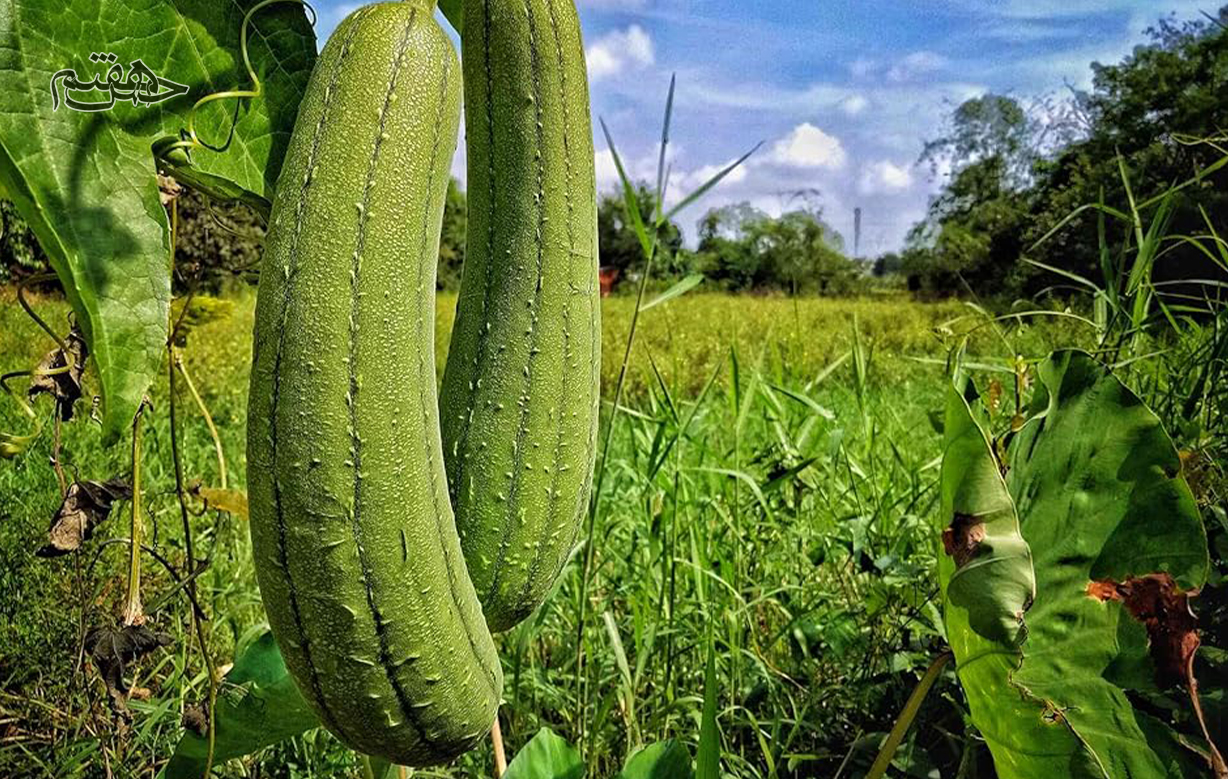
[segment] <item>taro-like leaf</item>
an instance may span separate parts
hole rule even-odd
[[[125,500],[132,498],[132,487],[123,479],[113,479],[106,482],[88,481],[77,481],[70,485],[53,519],[48,532],[48,543],[35,553],[41,557],[55,557],[77,551],[92,534],[96,526],[108,518],[114,501]]]
[[[942,516],[947,522],[942,537],[944,555],[940,559],[940,573],[949,612],[978,636],[1007,645],[1017,644],[1025,635],[1023,616],[1034,595],[1035,583],[1031,551],[1025,541],[987,430],[987,422],[972,384],[959,379],[948,395],[945,422],[945,451],[942,468]]]
[[[694,775],[691,756],[685,745],[673,739],[655,743],[636,752],[628,761],[616,779],[691,779]]]
[[[581,779],[585,772],[583,760],[573,746],[549,729],[544,727],[517,753],[504,774],[504,779]]]
[[[114,713],[123,720],[129,720],[131,716],[127,708],[128,689],[124,681],[125,672],[130,665],[158,648],[170,645],[174,641],[169,635],[156,632],[143,625],[131,625],[120,628],[98,627],[92,629],[85,635],[85,646],[107,688]]]
[[[962,500],[1016,515],[1035,570],[1035,598],[1024,612],[1021,638],[982,628],[1003,623],[1016,596],[956,602],[950,592],[957,578],[972,575],[982,552],[972,544],[962,567],[945,554],[939,571],[946,598],[946,627],[973,720],[992,751],[998,776],[1007,779],[1042,776],[1115,778],[1203,776],[1209,768],[1162,722],[1133,707],[1128,691],[1153,689],[1167,680],[1150,656],[1163,650],[1148,638],[1148,628],[1131,613],[1128,594],[1105,598],[1106,582],[1127,583],[1151,576],[1186,594],[1203,584],[1209,565],[1205,533],[1191,492],[1181,477],[1179,456],[1156,416],[1107,369],[1083,352],[1061,351],[1043,362],[1027,419],[1009,440],[1005,463],[998,463],[989,437],[971,434],[971,426],[985,430],[975,403],[949,403],[943,481],[943,521],[953,521]],[[994,463],[1005,471],[1005,480],[992,478],[982,462]]]
[[[0,184],[33,230],[60,279],[93,356],[103,395],[103,443],[114,443],[129,425],[163,359],[170,299],[169,222],[160,201],[153,148],[179,139],[195,101],[209,94],[251,87],[240,46],[244,14],[257,0],[152,2],[145,0],[0,0]],[[257,12],[248,33],[248,52],[264,92],[258,99],[212,101],[199,111],[194,125],[200,138],[224,151],[174,152],[170,166],[178,178],[232,197],[245,193],[257,200],[269,200],[317,49],[302,4],[279,3]],[[109,93],[101,89],[69,89],[63,76],[52,93],[56,74],[71,68],[79,82],[110,83],[108,75],[131,74],[137,61],[158,77],[187,87],[186,92],[161,102],[139,105],[131,93],[105,110],[76,110],[64,100],[68,95],[83,103],[106,103]],[[99,63],[96,54],[116,56]]]
[[[88,350],[84,337],[79,328],[74,324],[64,341],[65,350],[57,347],[47,354],[36,368],[28,390],[28,397],[32,400],[43,393],[54,397],[60,418],[66,422],[72,419],[76,402],[82,395],[82,381]]]
[[[215,764],[246,755],[319,726],[319,722],[287,671],[273,635],[265,624],[251,631],[240,643],[242,647],[234,665],[221,682],[215,708]],[[166,779],[199,779],[204,769],[208,750],[206,718],[199,716],[192,722],[185,722],[185,732],[163,774]]]

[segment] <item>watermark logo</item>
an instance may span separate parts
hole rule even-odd
[[[131,100],[134,106],[156,104],[188,92],[189,87],[158,76],[139,59],[132,61],[126,71],[114,53],[95,53],[90,54],[89,61],[101,64],[111,64],[105,74],[96,75],[90,81],[82,81],[73,68],[57,71],[50,79],[53,111],[57,111],[61,104],[74,111],[91,112],[110,110],[117,102]],[[96,101],[78,99],[71,96],[72,93],[105,92],[105,99]]]

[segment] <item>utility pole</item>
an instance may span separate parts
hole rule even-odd
[[[853,259],[860,259],[860,249],[862,225],[862,211],[861,207],[856,207],[854,213],[855,220],[854,231],[854,248]]]

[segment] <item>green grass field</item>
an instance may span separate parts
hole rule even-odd
[[[957,302],[922,304],[901,296],[841,301],[692,294],[644,312],[591,539],[593,564],[584,609],[579,602],[583,545],[540,612],[499,641],[507,675],[502,729],[511,753],[545,725],[580,746],[593,776],[610,776],[639,745],[672,736],[695,748],[700,723],[706,642],[715,640],[724,770],[740,777],[860,775],[919,676],[941,649],[933,567],[937,544],[935,505],[941,438],[930,419],[943,400],[948,352],[966,337],[970,361],[1006,366],[1015,356],[1040,357],[1056,346],[1081,345],[1091,333],[1066,317],[990,324],[971,307]],[[84,629],[116,622],[125,585],[131,504],[121,502],[81,554],[48,560],[35,557],[60,498],[51,457],[50,404],[38,405],[47,427],[31,450],[0,468],[0,776],[153,776],[179,739],[182,708],[203,698],[207,680],[190,629],[188,605],[164,567],[146,554],[142,594],[153,626],[174,642],[127,671],[136,689],[131,728],[117,735],[99,675],[79,654]],[[253,295],[235,297],[222,318],[192,330],[185,351],[189,371],[218,427],[231,486],[244,484],[244,431]],[[228,663],[239,636],[263,619],[244,521],[237,516],[204,510],[192,519],[196,549],[209,563],[199,580],[211,652],[220,666]],[[185,555],[170,455],[166,378],[152,393],[142,457],[145,539],[159,557],[179,569]],[[988,756],[964,729],[961,700],[948,673],[896,761],[921,777],[926,767]],[[359,776],[352,754],[320,730],[218,769],[222,776]],[[80,418],[64,427],[62,459],[72,479],[105,479],[131,471],[128,448],[100,449],[96,425],[88,420],[90,383]],[[0,371],[30,368],[52,345],[5,292],[0,292]],[[221,482],[211,436],[189,394],[180,398],[186,478],[211,487]],[[625,345],[634,299],[614,296],[603,304],[605,422]],[[415,776],[488,776],[491,750],[485,746],[449,772],[417,772]],[[0,430],[17,432],[30,427],[11,398],[0,396]],[[455,298],[441,295],[437,352],[441,366]],[[63,327],[67,308],[51,299],[36,307],[52,326]]]

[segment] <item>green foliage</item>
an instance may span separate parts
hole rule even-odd
[[[555,593],[526,625],[500,638],[505,674],[504,733],[510,756],[544,725],[578,746],[594,779],[616,775],[640,744],[675,738],[696,755],[703,705],[707,629],[714,628],[722,771],[740,779],[764,775],[769,756],[779,774],[831,776],[855,743],[849,771],[863,771],[919,674],[941,647],[930,582],[934,542],[930,522],[941,440],[929,426],[928,411],[941,407],[944,349],[933,333],[968,310],[958,303],[920,304],[901,296],[868,300],[756,298],[693,292],[644,313],[623,402],[630,411],[610,449],[605,514],[598,520],[592,614],[610,611],[624,642],[632,683],[625,689],[601,618],[585,622],[593,695],[583,742],[576,724],[581,700],[574,687],[578,560],[572,560]],[[150,563],[143,580],[149,602],[171,596],[150,625],[177,638],[175,647],[129,671],[135,684],[155,691],[151,700],[131,702],[136,723],[124,757],[115,752],[105,719],[95,735],[56,714],[106,706],[87,675],[72,676],[81,613],[89,625],[110,619],[110,609],[95,596],[123,579],[125,519],[102,525],[84,555],[81,594],[71,558],[43,561],[30,552],[45,543],[48,519],[58,504],[49,430],[26,455],[0,469],[0,589],[13,594],[0,605],[0,663],[7,681],[4,708],[31,735],[0,744],[0,776],[37,774],[40,760],[62,777],[92,776],[74,755],[109,751],[117,777],[135,776],[170,755],[181,735],[179,701],[199,702],[206,693],[181,591],[159,563]],[[235,298],[232,315],[194,328],[184,356],[221,433],[233,489],[246,486],[243,452],[253,300],[247,292]],[[221,665],[249,626],[265,619],[255,582],[247,522],[210,513],[192,519],[211,561],[198,578],[210,649]],[[351,751],[321,729],[214,768],[217,776],[360,777]],[[965,731],[949,677],[943,677],[901,750],[946,766],[958,764],[960,749],[984,749]],[[158,521],[149,546],[181,571],[185,555],[169,471],[150,460],[146,492],[147,513]],[[97,448],[97,430],[84,416],[64,427],[65,467],[94,479],[127,472],[125,452]],[[33,364],[52,344],[13,302],[11,290],[0,292],[0,352],[8,366]],[[216,464],[207,428],[180,384],[185,477],[216,485]],[[604,393],[612,395],[634,300],[619,295],[604,301]],[[1067,319],[1007,328],[1014,350],[1031,355],[1080,336]],[[482,746],[440,775],[468,779],[492,776],[490,749]],[[442,362],[456,305],[454,294],[437,300],[436,353]],[[869,358],[860,395],[850,361],[854,317]],[[969,354],[986,361],[1001,344],[988,327],[972,333]],[[635,696],[636,743],[630,743],[618,701],[620,688]],[[47,321],[63,321],[68,306],[52,297],[33,297],[35,308]],[[146,435],[152,454],[168,442],[165,415],[153,414]],[[17,415],[11,403],[0,403],[0,429],[10,429]],[[156,409],[168,406],[165,377],[150,392]],[[737,470],[746,480],[703,469]],[[736,372],[729,361],[731,347],[741,355]],[[97,387],[87,374],[87,399]]]
[[[627,220],[623,196],[620,192],[602,194],[598,201],[598,242],[601,267],[617,269],[619,283],[631,280],[644,269],[644,255],[640,240],[633,226]],[[674,222],[668,221],[659,229],[657,255],[654,261],[654,276],[667,278],[684,273],[687,268],[681,231]],[[635,188],[641,219],[646,225],[655,219],[657,207],[655,190],[646,183],[639,183]]]
[[[1228,27],[1205,20],[1179,24],[1167,18],[1148,31],[1149,41],[1117,64],[1095,66],[1094,88],[1061,101],[1047,100],[1025,108],[1010,97],[988,95],[967,101],[953,112],[947,133],[927,145],[921,161],[950,166],[951,174],[924,220],[911,234],[903,265],[915,289],[949,293],[973,292],[988,297],[1019,297],[1037,294],[1063,281],[1023,262],[1024,257],[1091,279],[1101,276],[1103,249],[1114,255],[1126,253],[1137,243],[1133,230],[1113,231],[1099,241],[1094,213],[1084,211],[1069,221],[1068,216],[1089,204],[1104,203],[1123,210],[1130,201],[1147,202],[1205,170],[1205,176],[1173,197],[1167,230],[1171,236],[1200,235],[1209,225],[1222,235],[1228,232],[1228,170],[1208,170],[1228,154],[1222,139],[1228,98],[1223,75],[1228,65]],[[1173,238],[1157,268],[1157,281],[1228,278],[1228,272],[1214,267],[1200,250]],[[1036,242],[1061,222],[1064,229],[1035,248]],[[1205,289],[1177,287],[1170,293],[1201,295]],[[1218,18],[1228,20],[1228,6]]]
[[[9,283],[30,275],[48,270],[47,258],[33,233],[12,202],[0,198],[0,284]]]
[[[254,278],[263,254],[263,244],[266,231],[263,218],[251,207],[239,201],[220,202],[192,189],[184,189],[177,199],[178,226],[175,263],[176,275],[174,281],[176,290],[219,291],[238,282],[245,282]]]
[[[105,443],[115,442],[130,423],[163,358],[170,293],[168,220],[161,206],[151,147],[157,142],[178,137],[191,102],[215,91],[249,86],[238,44],[246,10],[256,2],[233,3],[191,2],[134,9],[124,0],[54,4],[8,0],[0,19],[0,131],[0,182],[41,243],[73,306],[101,380]],[[202,138],[221,145],[233,128],[234,140],[223,154],[197,149],[185,172],[266,198],[270,196],[315,52],[314,39],[301,6],[280,4],[261,13],[247,47],[253,67],[263,83],[263,97],[236,111],[233,102],[212,103],[196,117],[195,128]],[[84,77],[99,68],[86,60],[87,51],[114,52],[122,63],[139,59],[158,64],[162,76],[189,85],[189,93],[157,105],[141,106],[119,102],[107,112],[54,111],[43,79],[29,76],[73,67]],[[181,151],[170,164],[188,166]],[[116,279],[142,279],[140,284],[118,283]]]
[[[455,178],[450,178],[445,202],[439,253],[439,262],[437,274],[437,288],[441,290],[459,291],[465,257],[465,244],[467,225],[467,198]]]
[[[1204,773],[1166,724],[1133,703],[1128,695],[1147,696],[1185,677],[1190,647],[1181,637],[1184,600],[1172,611],[1160,601],[1133,614],[1129,591],[1149,578],[1174,596],[1200,588],[1206,580],[1208,560],[1205,534],[1195,501],[1180,472],[1179,456],[1155,415],[1114,376],[1084,352],[1057,352],[1039,366],[1039,384],[1022,420],[1005,439],[991,438],[986,410],[976,410],[955,390],[947,412],[948,459],[944,462],[942,522],[947,523],[940,572],[946,598],[946,627],[975,724],[988,740],[1000,777],[1066,776],[1079,777],[1194,776]]]
[[[583,761],[575,748],[548,728],[542,728],[518,753],[508,766],[503,779],[582,779],[585,773]]]
[[[812,210],[794,210],[774,219],[744,202],[709,211],[700,222],[699,244],[694,263],[709,279],[730,291],[784,291],[794,294],[846,294],[858,290],[861,268],[842,253],[843,239]]]
[[[668,740],[649,745],[632,755],[616,779],[691,779],[694,775],[690,753],[680,741]]]
[[[266,624],[252,629],[240,640],[238,655],[233,666],[223,679],[215,709],[214,765],[252,753],[290,737],[319,726],[318,720],[287,671],[276,642]],[[187,728],[163,774],[166,779],[197,779],[204,771],[209,741],[199,732]]]

